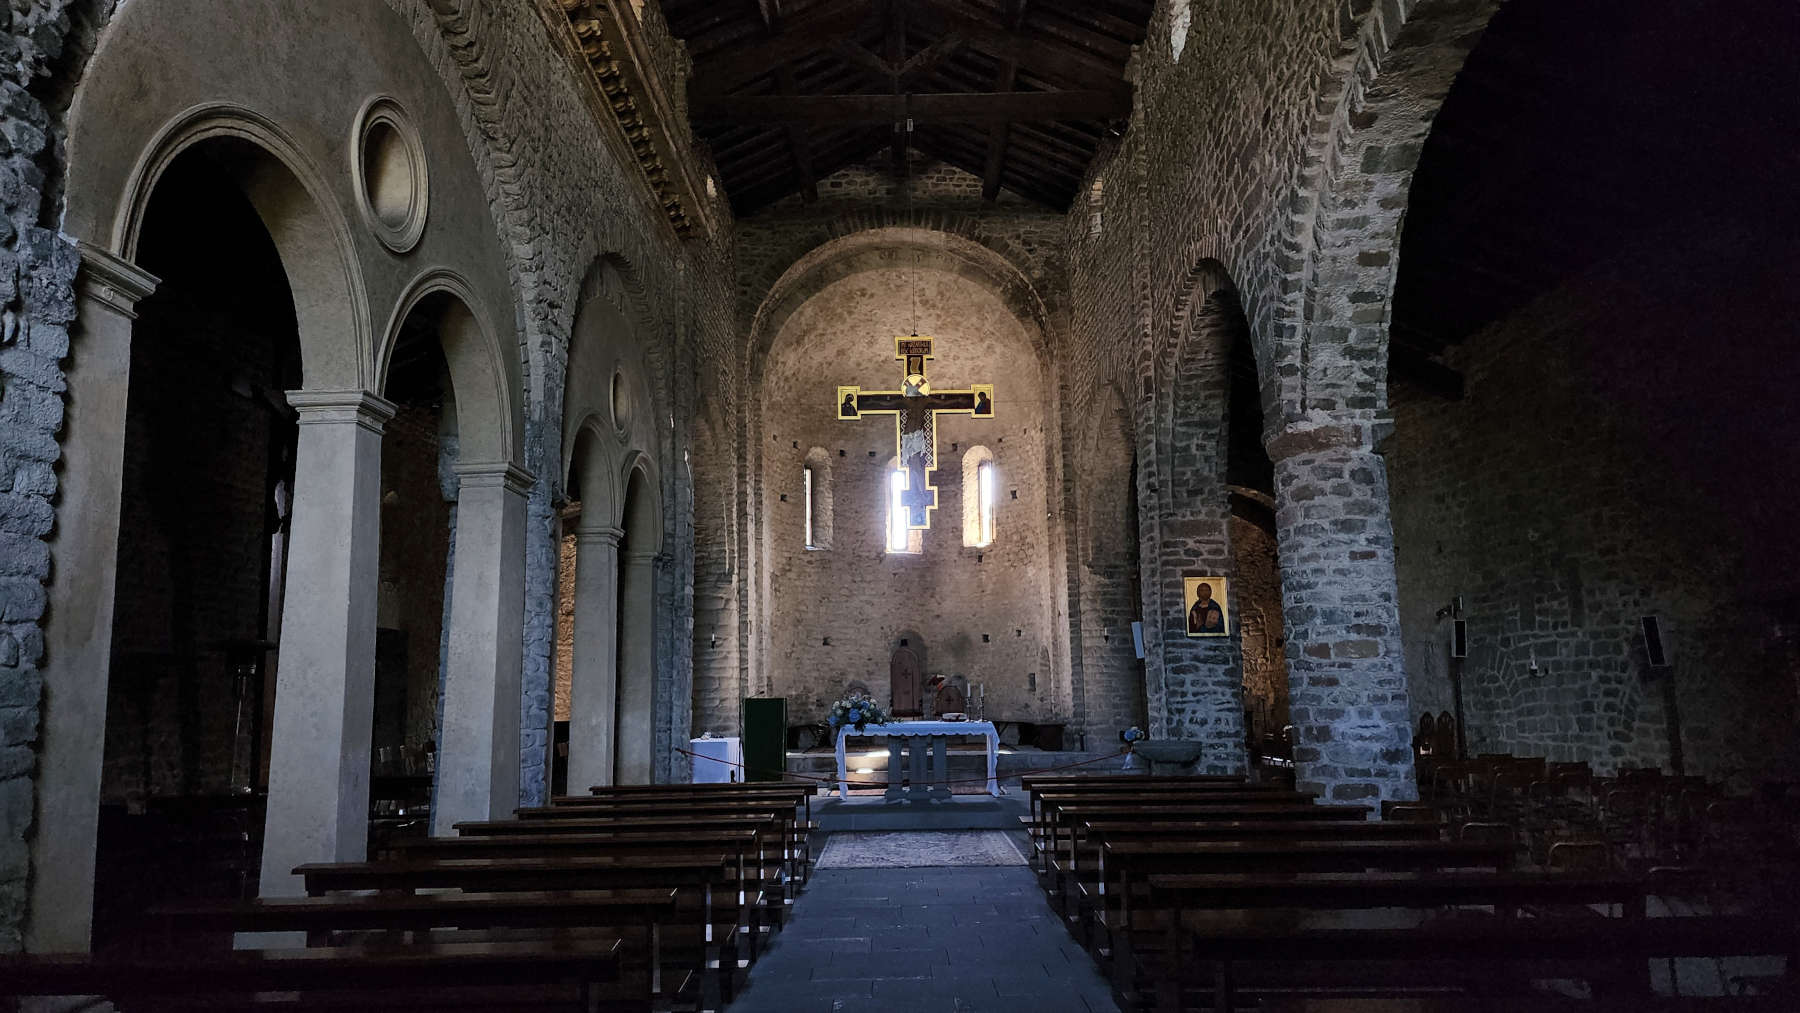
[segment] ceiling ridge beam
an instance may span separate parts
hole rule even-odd
[[[813,126],[860,124],[901,124],[908,120],[935,123],[991,123],[1015,121],[1079,120],[1108,121],[1129,115],[1131,101],[1129,95],[1095,89],[1051,92],[1008,92],[817,95],[709,95],[692,97],[690,111],[695,122],[730,123],[797,123]]]

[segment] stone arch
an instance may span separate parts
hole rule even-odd
[[[1048,309],[1055,310],[1061,285],[1053,267],[1044,263],[1010,236],[990,231],[979,217],[946,209],[913,209],[883,206],[857,209],[826,220],[809,231],[796,231],[781,253],[755,268],[740,285],[741,306],[745,317],[755,317],[793,268],[818,250],[866,232],[888,230],[907,230],[950,236],[984,250],[986,254],[1010,266],[1036,289]]]
[[[376,390],[385,389],[390,362],[403,325],[415,310],[424,309],[427,300],[439,300],[437,329],[454,390],[461,458],[468,461],[522,463],[523,439],[517,358],[507,355],[486,322],[488,318],[468,284],[454,272],[438,267],[423,272],[406,287],[390,318],[375,361]]]
[[[1281,258],[1285,278],[1274,278],[1252,309],[1259,361],[1289,365],[1264,394],[1271,435],[1292,426],[1311,427],[1328,418],[1350,416],[1369,424],[1386,411],[1387,320],[1396,274],[1401,221],[1418,155],[1446,93],[1502,0],[1403,0],[1345,25],[1340,41],[1342,72],[1319,91],[1314,118],[1321,128],[1308,139],[1304,166],[1285,204],[1293,208],[1277,246],[1300,254]]]
[[[1229,525],[1230,504],[1226,477],[1230,355],[1234,343],[1249,332],[1234,284],[1218,262],[1203,259],[1190,274],[1191,282],[1178,300],[1173,327],[1153,370],[1154,396],[1140,401],[1138,416],[1140,557],[1146,664],[1146,693],[1150,724],[1176,737],[1203,740],[1208,766],[1228,773],[1244,770],[1242,684],[1236,634],[1224,640],[1188,638],[1183,603],[1183,578],[1194,573],[1230,577],[1233,571]]]
[[[802,254],[764,288],[747,336],[747,361],[750,365],[752,386],[759,382],[764,357],[790,315],[830,282],[864,271],[893,265],[904,254],[916,256],[914,263],[974,280],[994,291],[1027,329],[1042,360],[1049,360],[1053,332],[1050,311],[1037,286],[1018,265],[1022,262],[957,232],[927,227],[882,224],[830,238]]]
[[[1137,485],[1138,455],[1131,409],[1117,382],[1104,386],[1086,413],[1089,422],[1076,460],[1074,550],[1076,574],[1070,583],[1077,597],[1070,610],[1079,633],[1081,664],[1074,691],[1077,724],[1106,740],[1116,731],[1146,723],[1145,665],[1136,657],[1131,625],[1142,614]]]
[[[1119,554],[1121,545],[1114,536],[1125,533],[1119,528],[1136,525],[1136,515],[1125,506],[1136,499],[1136,490],[1130,487],[1136,465],[1133,418],[1124,396],[1116,383],[1108,383],[1089,412],[1089,428],[1082,445],[1080,488],[1087,494],[1077,513],[1082,532],[1079,545],[1081,562],[1088,567]],[[1136,565],[1135,554],[1130,563]],[[1108,522],[1116,518],[1117,525]]]
[[[145,212],[158,181],[179,155],[202,144],[215,153],[254,206],[274,242],[293,291],[302,351],[303,385],[310,389],[373,389],[372,349],[367,301],[358,261],[353,254],[347,215],[337,205],[325,180],[278,124],[249,109],[222,103],[194,107],[176,116],[159,130],[128,175],[124,197],[111,216],[94,207],[83,216],[99,223],[111,217],[109,245],[128,261],[135,260]],[[72,206],[99,196],[71,189]]]
[[[561,398],[563,354],[584,271],[604,255],[656,274],[658,236],[632,227],[631,217],[594,214],[593,206],[572,206],[565,194],[579,194],[591,201],[638,201],[629,168],[580,186],[570,174],[558,174],[554,187],[530,167],[561,164],[576,173],[591,173],[587,166],[618,164],[610,158],[568,160],[569,132],[560,130],[570,112],[586,113],[585,81],[558,62],[525,58],[560,46],[546,22],[529,14],[515,15],[469,0],[386,0],[388,6],[410,23],[416,41],[439,72],[463,122],[467,142],[496,215],[497,230],[517,292],[529,402],[547,407],[546,417],[555,418]],[[673,330],[672,313],[655,303],[638,299],[650,334],[668,334]],[[599,134],[590,129],[576,132],[604,149]],[[675,286],[672,275],[661,284]]]

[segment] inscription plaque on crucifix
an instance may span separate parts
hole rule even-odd
[[[929,529],[931,513],[937,508],[937,491],[929,476],[937,469],[936,416],[945,413],[966,414],[976,418],[994,418],[993,385],[980,383],[964,390],[933,391],[927,379],[927,364],[933,357],[933,338],[912,336],[895,338],[896,359],[904,363],[901,389],[892,391],[865,391],[856,386],[839,386],[836,394],[838,419],[853,420],[869,415],[894,415],[896,427],[896,461],[905,478],[901,501],[907,512],[908,529]]]

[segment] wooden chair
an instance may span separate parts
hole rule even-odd
[[[1458,760],[1462,759],[1458,746],[1456,721],[1448,711],[1443,711],[1436,717],[1436,743],[1434,747],[1434,754],[1442,758],[1454,759]]]
[[[1610,850],[1604,841],[1590,840],[1586,841],[1560,841],[1550,845],[1546,865],[1552,870],[1568,872],[1603,873],[1611,868]]]
[[[1467,842],[1475,842],[1496,844],[1517,845],[1517,836],[1514,827],[1510,824],[1486,821],[1464,823],[1459,830],[1458,839]]]

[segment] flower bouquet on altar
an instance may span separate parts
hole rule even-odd
[[[888,715],[874,700],[863,696],[852,696],[835,702],[828,713],[827,722],[834,733],[847,727],[861,733],[867,725],[879,725],[887,723]]]

